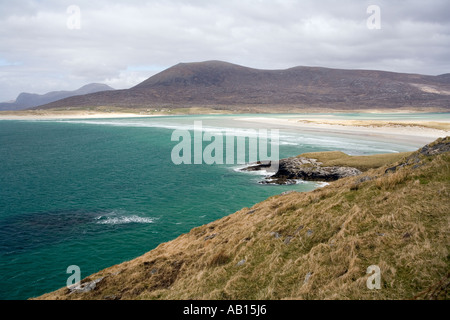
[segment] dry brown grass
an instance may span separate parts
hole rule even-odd
[[[299,155],[298,157],[302,157],[316,159],[320,162],[323,162],[322,166],[342,166],[353,167],[358,169],[362,171],[366,171],[370,169],[379,168],[388,164],[397,162],[412,154],[412,152],[394,153],[382,154],[378,154],[367,156],[351,156],[339,151],[332,151],[330,152],[319,152],[307,153]]]
[[[40,297],[44,299],[105,299],[113,297],[119,299],[376,299],[449,298],[448,289],[442,290],[449,268],[450,155],[446,153],[432,158],[423,157],[417,167],[407,166],[399,168],[393,173],[385,173],[388,166],[367,171],[361,176],[339,180],[326,187],[307,193],[294,193],[272,197],[250,208],[246,208],[215,222],[196,228],[172,241],[164,244],[136,259],[104,270],[91,276],[90,280],[105,277],[94,291],[82,294],[69,294],[66,288]],[[376,264],[381,268],[382,288],[378,290],[368,290],[366,268]]]
[[[325,120],[298,120],[299,123],[314,124],[321,124],[332,125],[347,126],[364,127],[379,128],[383,127],[398,128],[412,127],[419,128],[425,128],[441,130],[446,131],[450,131],[450,123],[446,121],[422,121],[424,120],[413,121],[409,120],[405,121],[393,121],[371,120]]]
[[[222,250],[216,254],[214,254],[209,263],[209,266],[214,267],[215,267],[226,264],[229,262],[230,258],[224,251],[225,250]]]

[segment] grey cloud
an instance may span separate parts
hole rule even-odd
[[[129,1],[86,1],[31,0],[27,1],[0,1],[0,89],[0,101],[13,99],[22,91],[42,93],[53,90],[74,89],[89,82],[105,82],[117,88],[129,87],[161,70],[179,62],[219,59],[252,67],[269,69],[308,65],[342,68],[360,68],[431,74],[450,73],[450,23],[446,14],[450,11],[450,4],[447,0],[419,1],[389,1],[385,0],[371,1],[347,0],[337,1],[253,0],[205,1],[201,0]],[[382,15],[382,30],[368,30],[366,26],[367,7],[372,4],[380,5]],[[65,9],[75,2],[81,9],[81,30],[69,30],[66,25],[68,15]]]

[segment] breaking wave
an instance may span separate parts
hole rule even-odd
[[[147,224],[154,223],[155,219],[155,218],[144,217],[140,217],[136,215],[131,215],[133,216],[116,216],[112,217],[106,216],[101,216],[96,218],[97,222],[95,223],[99,224],[112,225],[116,225],[134,223]]]

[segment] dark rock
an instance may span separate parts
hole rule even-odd
[[[205,237],[204,239],[205,241],[210,240],[216,237],[218,235],[216,234],[212,234],[210,235]]]
[[[450,151],[450,137],[446,137],[436,143],[429,144],[425,146],[419,150],[419,153],[426,156],[429,156],[441,154]]]
[[[393,167],[391,167],[387,169],[386,168],[385,174],[392,173],[396,172],[397,170],[398,169],[403,167],[407,165],[408,164],[404,163]]]
[[[267,185],[265,184],[283,185],[293,185],[297,184],[296,180],[293,180],[282,177],[280,178],[276,178],[268,177],[270,178],[265,178],[267,179],[259,182],[261,184]]]
[[[404,162],[393,167],[388,168],[385,172],[385,174],[392,173],[398,169],[408,165],[414,165],[412,169],[416,169],[422,166],[420,163],[421,161],[420,155],[425,156],[433,156],[441,154],[450,151],[450,137],[446,137],[440,139],[433,143],[427,145],[420,149],[416,152],[406,158]]]
[[[257,164],[253,164],[247,167],[240,169],[242,171],[258,171],[265,170],[271,167],[272,166],[272,162],[270,161],[259,161],[255,163]]]
[[[315,181],[323,181],[328,182],[337,180],[345,177],[354,176],[361,174],[361,171],[355,168],[347,167],[321,167],[322,163],[317,161],[316,159],[312,159],[300,157],[294,157],[290,158],[279,160],[277,172],[260,183],[263,184],[277,184],[282,185],[297,184],[296,180]],[[256,170],[254,166],[250,166],[251,170]]]

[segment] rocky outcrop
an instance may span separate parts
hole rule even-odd
[[[409,165],[415,165],[414,169],[415,168],[420,166],[421,157],[428,157],[437,155],[448,152],[450,151],[450,135],[444,138],[440,138],[434,142],[425,146],[405,159],[405,162],[399,164],[390,168],[386,169],[385,173],[391,173],[396,171],[400,168]]]
[[[102,277],[95,280],[81,284],[75,284],[67,288],[70,292],[70,294],[73,293],[86,293],[91,291],[95,289],[97,284],[103,280],[105,278],[103,277]]]
[[[450,136],[448,136],[444,138],[441,138],[432,143],[425,146],[418,151],[419,154],[426,156],[432,156],[437,155],[448,152],[450,151]],[[414,156],[414,154],[410,157],[410,158]]]
[[[322,163],[314,159],[299,157],[293,157],[291,158],[283,159],[278,162],[278,169],[276,173],[267,177],[264,181],[260,182],[263,184],[295,184],[297,180],[331,182],[346,177],[360,175],[362,172],[356,168],[335,166],[331,167],[322,167]],[[269,171],[268,168],[272,168],[271,163],[264,162],[253,165],[241,170],[246,171],[257,171],[264,170]]]

